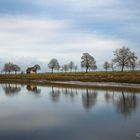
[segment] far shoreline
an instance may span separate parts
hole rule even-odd
[[[115,73],[111,72],[105,73],[107,72],[95,72],[93,73],[64,73],[44,74],[16,74],[18,75],[13,74],[7,75],[9,74],[4,75],[0,75],[0,84],[12,84],[31,85],[38,86],[51,87],[66,88],[87,89],[100,90],[119,91],[125,91],[129,93],[140,93],[140,80],[139,75],[140,77],[140,72],[127,72],[123,73],[119,72]],[[119,82],[114,80],[110,81],[110,79],[108,78],[105,79],[105,77],[110,77],[111,76],[115,79],[116,77],[116,80],[119,74]],[[83,78],[84,76],[84,79],[80,80],[77,80],[82,77]],[[96,79],[96,77],[99,77],[99,75],[101,79]],[[131,79],[128,82],[127,78]],[[87,81],[86,78],[89,78]],[[102,80],[102,78],[104,79],[106,80]],[[132,81],[135,80],[135,82]]]
[[[71,86],[82,88],[80,87],[84,88],[88,87],[89,88],[121,88],[121,89],[125,88],[130,89],[128,90],[135,89],[140,90],[140,72],[138,71],[136,72],[87,72],[89,73],[81,72],[57,73],[48,73],[36,74],[38,73],[32,74],[0,74],[0,83],[12,83],[27,84],[44,85],[42,86],[49,85],[64,86],[73,87]]]

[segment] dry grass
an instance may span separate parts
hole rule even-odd
[[[93,82],[111,82],[128,83],[136,83],[140,84],[140,72],[92,72],[86,73],[82,72],[78,72],[76,73],[63,73],[45,74],[16,74],[18,75],[12,74],[6,74],[0,75],[0,81],[17,81],[29,81],[33,80],[38,81],[38,80],[55,81],[76,81]]]

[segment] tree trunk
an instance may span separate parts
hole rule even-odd
[[[86,67],[86,74],[88,71],[88,67]]]
[[[114,68],[112,66],[112,71],[114,71]]]
[[[124,71],[124,65],[122,65],[121,73],[122,72]]]
[[[53,72],[53,67],[52,69],[52,74]]]

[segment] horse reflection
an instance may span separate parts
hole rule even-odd
[[[27,85],[27,87],[26,87],[28,91],[29,91],[36,94],[37,95],[41,93],[41,90],[36,87],[38,86],[32,85]]]
[[[4,89],[5,94],[9,96],[14,95],[20,92],[21,91],[21,87],[19,85],[15,84],[4,84],[3,86],[2,84],[3,91]]]
[[[86,94],[82,94],[82,101],[84,108],[88,110],[92,108],[96,103],[97,99],[97,94],[98,96],[97,92],[92,90],[86,89]]]

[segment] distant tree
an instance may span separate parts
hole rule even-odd
[[[21,70],[19,66],[15,64],[13,64],[12,69],[15,73],[15,74],[19,71]]]
[[[48,65],[48,67],[52,70],[52,74],[54,69],[56,70],[59,70],[60,66],[58,60],[54,58],[52,59],[51,60]]]
[[[12,71],[13,69],[13,63],[9,62],[10,63],[5,63],[3,69],[3,70],[6,74],[8,71],[9,75]]]
[[[113,72],[114,70],[114,62],[112,60],[109,64],[109,66],[112,70]]]
[[[97,65],[94,65],[91,69],[95,71],[96,69],[97,71]],[[90,68],[89,69],[90,71]]]
[[[94,58],[94,57],[87,53],[83,53],[83,56],[80,58],[82,59],[81,63],[81,67],[86,69],[86,71],[87,73],[89,69],[94,69],[96,66],[96,62]]]
[[[138,66],[140,69],[140,59],[138,62]]]
[[[105,61],[103,67],[106,71],[110,68],[110,66],[109,62]]]
[[[75,66],[73,61],[70,61],[70,63],[68,65],[71,72],[72,72],[73,68],[74,70],[74,66]]]
[[[135,59],[131,59],[133,60],[130,60],[129,65],[127,67],[134,71],[138,65],[137,61]]]
[[[125,67],[129,67],[130,66],[130,62],[137,60],[137,57],[134,52],[131,52],[129,48],[123,47],[122,48],[115,50],[114,54],[115,58],[113,60],[114,64],[115,62],[120,68],[121,66],[121,71],[123,72]]]
[[[65,64],[62,66],[62,70],[66,72],[69,70],[69,65],[67,64]]]
[[[74,67],[75,73],[77,71],[78,67],[76,64]]]
[[[20,72],[20,67],[16,64],[14,64],[10,62],[9,63],[5,63],[3,69],[3,70],[6,74],[8,71],[9,75],[11,72],[15,72],[15,75],[19,70]]]

